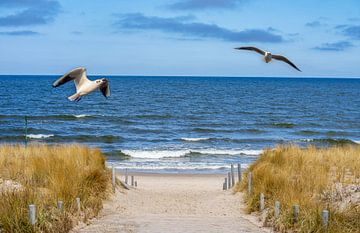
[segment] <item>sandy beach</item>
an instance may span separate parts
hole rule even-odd
[[[243,210],[244,206],[241,196],[230,191],[222,191],[223,175],[217,175],[154,174],[136,174],[136,179],[138,182],[138,188],[119,192],[110,200],[104,204],[104,208],[99,217],[90,221],[87,226],[81,225],[77,227],[73,230],[74,233],[117,232],[267,232],[267,230],[259,227],[255,219],[245,214]]]

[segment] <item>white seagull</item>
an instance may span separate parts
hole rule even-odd
[[[255,47],[240,47],[234,49],[241,50],[247,50],[254,51],[264,56],[264,60],[267,64],[268,63],[273,59],[279,60],[287,63],[297,70],[301,72],[301,70],[294,64],[288,59],[285,57],[281,55],[274,55],[269,52],[267,52]]]
[[[75,84],[76,89],[76,93],[68,98],[71,101],[78,101],[82,98],[81,97],[86,95],[98,89],[101,91],[101,92],[106,98],[110,96],[110,94],[109,81],[105,78],[99,79],[92,81],[87,78],[86,72],[86,68],[80,67],[72,70],[57,80],[51,85],[54,87],[58,87],[68,82],[73,80]]]

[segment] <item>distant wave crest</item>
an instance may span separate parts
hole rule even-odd
[[[185,141],[194,142],[203,141],[210,140],[210,138],[181,138],[181,140]]]
[[[54,137],[54,134],[28,134],[27,137],[33,139],[43,139],[47,138]]]
[[[256,156],[262,153],[262,150],[232,150],[210,149],[188,149],[186,150],[123,150],[122,152],[134,158],[146,158],[151,159],[170,158],[195,156],[206,155],[239,155]]]
[[[358,144],[359,141],[354,141],[349,139],[343,138],[321,138],[319,139],[301,139],[301,141],[311,143],[318,143],[325,144],[336,145],[353,144]]]

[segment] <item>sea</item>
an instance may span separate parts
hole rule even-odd
[[[25,115],[27,119],[27,143],[45,143],[49,144],[70,143],[78,143],[101,149],[107,157],[108,164],[113,164],[120,169],[127,168],[134,171],[157,173],[222,173],[233,163],[239,163],[245,168],[255,161],[264,149],[286,144],[294,144],[304,147],[311,145],[322,147],[346,144],[360,144],[360,79],[301,78],[213,77],[163,77],[107,76],[110,82],[111,96],[106,100],[99,91],[84,97],[78,102],[71,102],[66,98],[75,92],[74,83],[68,83],[58,88],[53,88],[51,84],[60,76],[8,76],[2,75],[0,79],[0,144],[25,143]],[[100,76],[89,76],[91,80]]]

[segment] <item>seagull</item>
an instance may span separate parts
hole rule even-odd
[[[54,82],[52,85],[55,88],[60,86],[68,82],[73,80],[75,84],[76,89],[76,93],[74,95],[67,97],[71,101],[80,101],[81,97],[86,95],[98,89],[99,89],[104,96],[106,98],[110,96],[110,94],[109,81],[105,78],[103,78],[92,81],[87,78],[86,72],[86,68],[80,67],[79,67],[72,70]]]
[[[247,50],[254,51],[264,56],[264,60],[267,64],[268,63],[273,59],[279,60],[287,63],[297,70],[301,72],[301,70],[294,64],[288,59],[285,57],[281,55],[274,55],[269,52],[267,52],[255,47],[239,47],[234,49],[241,50]]]

